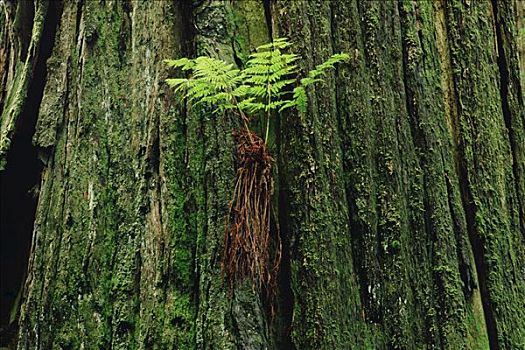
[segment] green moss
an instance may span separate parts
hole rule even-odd
[[[361,317],[359,305],[359,296],[352,264],[352,255],[348,223],[348,209],[345,203],[342,157],[337,130],[336,97],[336,87],[333,75],[329,75],[326,85],[321,89],[308,91],[310,103],[307,114],[303,120],[294,115],[281,116],[280,157],[279,170],[286,209],[286,231],[290,238],[292,290],[294,297],[292,342],[299,348],[347,348],[353,346],[361,347],[379,340],[368,335],[368,330]],[[330,2],[317,1],[306,4],[297,2],[279,3],[274,10],[279,14],[275,19],[278,24],[278,36],[289,37],[304,60],[302,69],[306,70],[323,60],[335,51],[331,39],[337,32],[332,31]],[[347,10],[347,5],[336,6],[337,11]],[[343,52],[354,52],[345,48]]]
[[[247,60],[249,53],[254,51],[256,47],[264,44],[269,41],[269,31],[265,19],[265,12],[262,2],[256,1],[237,1],[233,3],[231,15],[231,20],[233,28],[233,40],[234,54],[238,55],[240,60],[244,62]]]
[[[465,204],[469,220],[469,229],[475,252],[481,288],[481,296],[484,301],[485,314],[491,316],[486,319],[491,345],[498,343],[500,348],[518,348],[522,346],[522,341],[525,337],[521,332],[524,317],[520,311],[525,309],[523,305],[525,288],[524,279],[511,277],[516,276],[514,271],[520,270],[524,260],[522,252],[514,249],[524,244],[522,235],[518,226],[520,214],[514,209],[517,202],[517,189],[512,169],[505,165],[512,163],[512,150],[504,122],[500,91],[494,81],[499,81],[499,72],[497,63],[495,42],[484,40],[487,36],[496,37],[492,23],[493,10],[490,3],[476,3],[468,7],[459,2],[452,2],[447,9],[453,73],[457,98],[460,105],[459,118],[461,161],[460,168],[464,175],[462,181],[467,182],[463,193],[467,198]]]
[[[17,57],[21,52],[14,53],[15,65],[14,77],[9,81],[1,118],[0,133],[0,170],[4,170],[8,150],[9,150],[15,126],[26,101],[30,79],[32,78],[33,68],[36,62],[40,45],[40,39],[42,35],[43,27],[48,8],[48,3],[39,1],[35,5],[35,10],[29,45],[25,57]],[[22,29],[18,27],[22,20],[27,20],[26,18],[22,19],[22,17],[27,15],[24,4],[20,4],[17,8],[16,16],[13,24],[13,29],[18,36],[23,35]],[[27,38],[18,38],[21,40],[27,40]]]

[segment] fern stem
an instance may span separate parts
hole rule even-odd
[[[250,130],[247,123],[248,119],[248,117],[244,114],[243,110],[239,107],[239,104],[236,98],[237,97],[233,97],[233,101],[235,105],[238,109],[245,128],[247,130],[250,142],[253,143],[253,141]]]
[[[267,119],[266,128],[265,139],[265,143],[268,144],[269,131],[270,121],[270,116],[268,112]]]
[[[270,110],[271,98],[271,88],[269,80],[269,73],[268,71],[267,84],[268,103],[267,108],[268,108],[267,113],[267,120],[266,127],[265,138],[264,140],[267,145],[268,143],[269,132],[270,120],[270,114],[271,108]]]

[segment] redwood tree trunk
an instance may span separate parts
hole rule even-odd
[[[0,162],[2,189],[2,312],[0,346],[32,349],[525,349],[525,176],[524,37],[523,5],[519,0],[351,1],[229,1],[225,0],[129,1],[20,1],[0,0],[0,105],[1,109]],[[272,232],[282,238],[283,250],[274,316],[271,302],[245,281],[229,291],[220,274],[225,216],[235,183],[235,120],[204,109],[188,111],[163,81],[173,73],[161,61],[167,58],[208,55],[240,64],[255,47],[278,37],[289,37],[304,73],[336,52],[348,52],[352,59],[330,74],[323,85],[310,89],[308,113],[303,117],[291,112],[274,118],[269,145],[275,160]]]

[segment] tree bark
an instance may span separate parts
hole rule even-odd
[[[11,268],[3,262],[15,259],[20,266],[9,280],[11,296],[2,311],[1,346],[36,349],[525,349],[525,125],[523,53],[525,42],[521,1],[470,0],[308,1],[187,1],[0,1],[0,55],[1,105],[0,163],[2,186],[2,245],[18,248],[7,258],[2,247],[2,274]],[[191,110],[179,102],[163,80],[173,74],[161,60],[206,54],[240,65],[254,48],[276,37],[288,37],[299,56],[302,74],[337,52],[347,52],[352,58],[327,76],[324,84],[308,90],[308,113],[302,117],[292,111],[274,116],[269,144],[274,159],[273,235],[280,234],[283,248],[274,316],[269,301],[246,280],[230,292],[220,273],[225,218],[235,183],[235,142],[231,132],[240,126],[230,115],[219,116],[204,108]],[[27,216],[24,224],[13,215]]]

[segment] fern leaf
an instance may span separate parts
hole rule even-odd
[[[249,89],[249,93],[254,96],[257,97],[261,97],[265,95],[267,90],[265,86],[254,86]]]
[[[245,67],[242,71],[238,69],[233,65],[218,59],[202,56],[195,59],[184,58],[173,60],[164,60],[166,65],[191,72],[191,76],[187,78],[166,79],[166,83],[178,93],[183,92],[182,96],[195,106],[202,104],[215,106],[214,114],[236,109],[254,114],[264,111],[269,112],[273,110],[282,111],[289,108],[297,108],[301,115],[307,112],[308,103],[306,87],[322,81],[328,69],[334,69],[336,64],[349,60],[349,55],[342,53],[334,54],[324,62],[318,65],[300,80],[296,78],[298,71],[296,61],[301,57],[292,53],[285,53],[290,45],[286,38],[277,38],[273,42],[259,46],[253,54],[249,54]],[[291,90],[290,86],[296,85],[299,81],[299,85]]]
[[[287,80],[283,80],[275,82],[270,88],[271,89],[271,93],[275,95],[281,92],[282,89],[288,85],[295,83],[297,81],[294,79],[289,79]]]
[[[281,112],[286,109],[294,107],[298,106],[297,105],[297,101],[293,100],[285,100],[286,103],[282,105],[280,109],[277,111]]]
[[[255,50],[260,51],[271,49],[283,49],[288,47],[292,44],[288,42],[286,38],[277,38],[273,40],[273,42],[259,46],[259,47]]]
[[[163,62],[167,65],[171,67],[175,67],[180,68],[183,70],[189,70],[193,68],[195,64],[194,61],[187,58],[181,58],[176,60],[166,59]]]
[[[297,109],[303,114],[305,114],[307,110],[307,96],[304,87],[300,86],[294,89],[294,98],[296,105]]]
[[[323,79],[318,79],[311,77],[301,78],[300,82],[303,87],[305,87],[309,85],[313,84],[317,82],[321,82],[322,80]]]
[[[188,82],[188,79],[182,78],[170,78],[165,80],[166,82],[170,87],[177,88],[181,85]]]
[[[232,91],[232,96],[238,97],[242,97],[241,98],[249,94],[250,90],[250,87],[247,85],[241,85]]]

